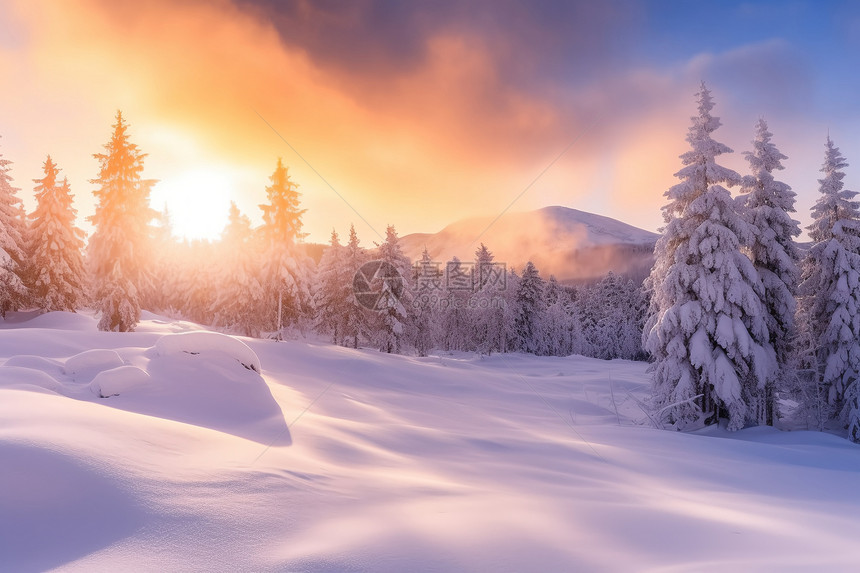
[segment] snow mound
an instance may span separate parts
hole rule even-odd
[[[0,368],[0,388],[23,389],[41,389],[60,394],[65,394],[64,387],[55,379],[44,371],[23,366],[5,365]]]
[[[92,381],[89,386],[93,393],[103,398],[113,396],[117,396],[129,390],[145,384],[149,381],[150,377],[146,371],[134,366],[125,365],[100,372]]]
[[[66,360],[64,366],[64,373],[68,375],[76,375],[84,372],[97,370],[101,371],[116,368],[122,366],[124,362],[117,352],[113,350],[103,349],[93,349],[82,352],[71,357]]]
[[[55,360],[34,355],[18,355],[10,357],[3,366],[10,367],[15,366],[45,371],[49,373],[58,374],[62,373],[61,363]]]
[[[234,337],[219,333],[203,331],[198,331],[164,335],[156,341],[155,348],[158,355],[164,357],[184,353],[194,355],[207,355],[217,353],[225,354],[236,360],[247,369],[260,373],[262,369],[260,361],[256,353],[247,345]]]
[[[53,311],[48,313],[40,314],[21,325],[30,328],[40,328],[64,330],[79,331],[95,331],[97,322],[94,317],[83,313],[77,313],[61,311]]]

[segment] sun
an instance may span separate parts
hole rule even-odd
[[[153,188],[151,194],[151,203],[154,209],[161,210],[166,207],[169,213],[174,235],[180,238],[214,240],[219,238],[227,222],[230,202],[233,198],[231,187],[232,177],[220,167],[200,167],[170,176],[158,182]]]

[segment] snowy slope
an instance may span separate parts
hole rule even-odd
[[[62,570],[288,571],[852,571],[860,559],[856,535],[860,522],[860,447],[828,434],[753,429],[730,434],[715,428],[697,435],[652,430],[630,396],[645,397],[645,364],[578,358],[438,356],[421,359],[307,343],[248,340],[210,343],[197,336],[190,352],[185,342],[157,343],[162,335],[199,331],[195,326],[149,315],[134,334],[99,333],[92,317],[54,313],[29,320],[15,316],[0,332],[0,571]],[[65,371],[69,358],[91,349],[114,351],[124,364],[147,372],[150,378],[109,398],[98,398],[87,386],[100,367],[117,368],[109,351],[77,358],[75,373]],[[257,358],[262,374],[242,365]]]
[[[495,220],[491,217],[468,219],[451,224],[438,233],[405,235],[401,240],[405,253],[412,259],[418,259],[425,246],[434,260],[445,261],[456,255],[463,260],[472,260],[477,247],[483,241],[499,260],[520,268],[529,260],[533,261],[546,277],[551,273],[561,280],[589,279],[602,276],[609,271],[638,275],[646,273],[653,261],[651,255],[657,235],[611,218],[555,205],[534,211],[507,213]]]

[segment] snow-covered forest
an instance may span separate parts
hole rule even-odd
[[[721,124],[710,92],[702,83],[687,139],[691,149],[681,155],[680,182],[665,193],[664,228],[655,250],[656,262],[644,285],[612,273],[592,284],[563,285],[530,263],[517,270],[496,259],[491,246],[481,243],[470,260],[434,261],[426,250],[420,260],[411,261],[403,254],[394,225],[372,246],[362,244],[353,226],[343,240],[335,229],[321,252],[304,242],[299,186],[280,159],[269,180],[259,228],[233,204],[220,241],[178,241],[171,232],[169,214],[152,211],[148,197],[154,181],[144,177],[145,153],[132,142],[127,122],[118,112],[110,140],[96,157],[94,231],[86,243],[76,223],[70,186],[49,156],[33,189],[38,204],[32,213],[25,213],[12,180],[12,161],[0,158],[0,309],[3,313],[36,307],[42,311],[96,309],[102,331],[134,331],[144,309],[250,337],[322,337],[338,345],[425,356],[432,351],[463,351],[483,354],[520,352],[542,356],[582,356],[652,361],[653,386],[652,409],[677,429],[693,428],[725,420],[732,431],[751,425],[775,425],[781,418],[819,429],[846,428],[853,441],[860,437],[860,205],[842,183],[847,164],[830,137],[826,139],[819,198],[812,210],[811,247],[799,249],[794,192],[775,177],[787,158],[777,148],[764,118],[756,123],[745,175],[718,164],[718,156],[733,151],[712,137]]]

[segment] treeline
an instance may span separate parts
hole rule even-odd
[[[95,155],[99,165],[95,194],[94,230],[85,249],[83,233],[76,226],[70,186],[49,156],[44,165],[44,177],[35,181],[36,210],[25,214],[10,176],[10,161],[0,158],[0,311],[28,308],[69,311],[92,306],[99,314],[99,329],[130,332],[139,321],[142,308],[252,337],[276,337],[318,333],[341,345],[378,347],[381,351],[426,354],[433,349],[489,353],[517,351],[558,356],[581,354],[603,358],[643,359],[640,338],[647,305],[640,284],[611,274],[591,286],[563,287],[552,277],[545,281],[531,262],[518,273],[498,261],[484,244],[475,252],[475,261],[432,261],[427,253],[414,264],[402,253],[394,226],[388,227],[381,242],[369,248],[362,246],[353,227],[344,245],[335,231],[317,264],[309,255],[303,239],[299,189],[279,159],[266,190],[262,225],[253,229],[248,217],[231,204],[228,222],[219,241],[177,241],[171,233],[169,217],[150,209],[149,194],[154,181],[143,177],[144,153],[130,141],[127,124],[119,112],[104,152]]]

